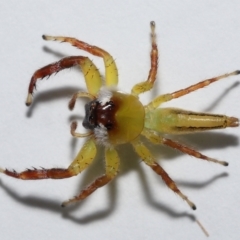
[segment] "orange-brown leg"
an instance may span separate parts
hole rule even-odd
[[[102,176],[96,179],[96,180],[83,190],[81,192],[79,195],[69,200],[62,203],[62,207],[64,207],[69,204],[72,203],[82,200],[86,198],[96,190],[101,187],[105,185],[111,181],[117,174],[118,173],[119,165],[120,161],[117,153],[115,149],[111,148],[112,149],[106,149],[105,152],[105,158],[106,164],[105,169],[106,167],[106,173]]]
[[[88,167],[90,165],[96,154],[96,147],[94,139],[90,138],[84,145],[74,160],[71,164],[67,169],[61,168],[43,169],[45,168],[39,169],[28,169],[25,171],[19,173],[13,170],[13,171],[6,169],[5,170],[0,168],[0,172],[12,177],[24,180],[32,180],[49,179],[47,178],[56,179],[68,178],[78,174]]]
[[[32,100],[32,96],[33,92],[36,87],[36,83],[38,79],[43,79],[44,77],[48,77],[54,73],[58,73],[60,71],[64,69],[70,68],[74,66],[79,66],[81,69],[84,75],[88,90],[90,94],[95,95],[99,90],[102,84],[102,82],[100,74],[98,70],[91,60],[87,57],[79,56],[71,56],[73,57],[68,57],[64,58],[57,62],[48,65],[42,68],[41,68],[34,73],[31,79],[28,90],[28,95],[26,103],[27,107],[31,104]]]
[[[35,169],[28,169],[25,171],[19,173],[13,170],[14,171],[11,171],[7,169],[3,170],[1,169],[0,171],[5,174],[12,177],[24,180],[35,180],[46,179],[50,178],[53,179],[57,179],[68,178],[73,176],[76,174],[74,174],[67,169],[56,168],[48,169],[37,169],[33,168]]]
[[[155,26],[155,22],[153,20],[151,23],[150,21],[151,31],[151,41],[152,47],[150,56],[151,58],[151,67],[149,72],[148,79],[144,82],[137,84],[132,88],[132,94],[137,96],[138,95],[145,92],[150,90],[153,86],[156,79],[158,63],[158,50],[156,42]]]
[[[184,145],[178,143],[169,139],[163,138],[163,144],[178,150],[189,155],[194,157],[197,158],[205,160],[216,163],[220,164],[224,166],[228,166],[228,163],[224,161],[220,161],[202,154],[199,152]]]
[[[211,78],[200,82],[184,89],[168,94],[166,94],[159,96],[152,101],[147,105],[146,106],[147,109],[154,109],[158,107],[163,103],[179,97],[183,96],[199,89],[207,86],[219,80],[232,76],[240,74],[240,70],[238,70],[233,72],[221,75],[217,77]]]
[[[169,188],[177,194],[184,200],[185,200],[192,209],[195,210],[196,208],[195,204],[189,200],[187,196],[182,193],[178,188],[176,184],[169,176],[163,168],[156,162],[154,158],[151,154],[149,150],[144,146],[142,142],[138,140],[134,140],[132,143],[132,144],[134,148],[137,153],[147,165],[151,167],[158,175],[160,175],[163,180]]]
[[[68,57],[64,58],[57,62],[50,64],[39,69],[34,73],[31,79],[28,90],[28,94],[33,94],[34,88],[36,88],[36,83],[38,79],[43,79],[44,77],[48,77],[54,73],[57,73],[62,70],[68,68],[78,65],[80,61],[81,62],[85,60],[84,59],[87,57],[77,56],[73,56],[75,57]],[[32,103],[28,101],[27,100],[26,104],[29,105]]]
[[[67,42],[76,47],[92,54],[99,57],[103,58],[105,66],[105,74],[106,86],[116,86],[118,83],[118,70],[115,62],[112,56],[106,51],[96,46],[91,45],[79,40],[75,39],[76,38],[57,36],[51,36],[43,35],[43,39],[46,40],[50,40],[63,42]]]
[[[111,181],[113,179],[105,175],[104,175],[98,178],[86,188],[84,190],[83,189],[79,195],[67,201],[63,202],[61,206],[64,207],[69,204],[75,202],[82,200],[86,198],[96,190],[101,187],[105,185]]]
[[[163,144],[167,146],[171,147],[189,155],[194,157],[212,162],[220,164],[224,166],[228,166],[228,163],[224,161],[220,161],[202,154],[199,152],[184,145],[178,143],[169,139],[159,136],[158,134],[153,131],[144,129],[142,133],[144,136],[154,144]]]

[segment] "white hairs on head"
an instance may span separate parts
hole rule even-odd
[[[98,98],[97,98],[101,105],[105,105],[108,101],[109,102],[112,96],[113,95],[111,90],[110,89],[106,87],[102,87],[99,92],[98,94]]]
[[[95,128],[94,129],[94,133],[96,140],[97,144],[104,145],[102,146],[109,147],[110,145],[108,136],[108,132],[106,126],[105,128],[103,124],[101,124]]]

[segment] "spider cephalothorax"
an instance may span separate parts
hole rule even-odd
[[[157,76],[158,52],[155,31],[155,23],[151,21],[151,66],[147,80],[135,85],[132,89],[130,94],[123,93],[116,90],[118,79],[118,71],[114,60],[110,54],[101,48],[87,44],[74,38],[43,36],[44,40],[54,40],[62,42],[67,42],[76,47],[86,51],[96,56],[103,58],[105,66],[105,81],[103,86],[101,75],[94,63],[88,57],[76,56],[64,58],[57,62],[46,66],[36,71],[33,76],[29,84],[28,95],[26,104],[29,106],[32,101],[32,96],[37,80],[58,72],[61,70],[74,66],[79,66],[84,75],[88,92],[78,92],[74,94],[69,104],[69,108],[73,109],[77,98],[82,97],[90,98],[90,102],[86,104],[83,125],[89,132],[83,134],[76,132],[77,123],[73,122],[71,126],[71,134],[75,137],[88,137],[84,145],[68,168],[36,169],[19,172],[0,169],[1,172],[9,176],[26,180],[35,179],[44,179],[48,178],[57,179],[72,177],[78,174],[88,167],[92,162],[97,152],[97,145],[100,144],[105,147],[105,153],[106,171],[104,175],[99,177],[85,189],[81,191],[79,195],[63,203],[62,206],[84,199],[97,189],[103,186],[113,179],[118,173],[120,160],[115,147],[120,144],[126,143],[130,143],[141,159],[159,175],[170,189],[179,195],[182,199],[186,201],[193,210],[197,207],[180,191],[175,183],[164,170],[156,161],[154,157],[141,140],[141,135],[154,144],[163,144],[195,157],[201,159],[221,164],[227,166],[227,162],[217,160],[206,156],[186,146],[165,137],[164,134],[182,134],[193,132],[230,127],[236,127],[240,124],[238,118],[206,113],[199,113],[173,108],[158,108],[163,103],[185,95],[221,79],[239,74],[240,71],[236,71],[213,78],[208,79],[181,90],[171,93],[158,96],[145,106],[138,100],[138,95],[152,89]]]
[[[113,129],[115,121],[114,116],[116,112],[117,108],[117,106],[111,100],[103,104],[102,104],[97,100],[93,100],[85,105],[85,117],[83,121],[83,126],[87,129],[93,130],[97,127],[98,127],[102,126],[108,130],[108,131]]]
[[[128,142],[136,138],[141,133],[144,126],[144,108],[140,101],[134,95],[121,93],[111,89],[104,88],[100,90],[97,98],[91,101],[85,105],[85,117],[83,121],[83,126],[87,129],[92,130],[94,135],[97,142],[105,146],[112,146]]]

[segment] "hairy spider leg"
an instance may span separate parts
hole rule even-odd
[[[48,65],[41,68],[34,73],[31,79],[29,86],[27,99],[26,104],[27,106],[31,105],[32,101],[32,96],[33,92],[36,87],[36,83],[38,79],[42,79],[45,77],[49,76],[54,73],[58,73],[60,71],[64,69],[73,67],[74,66],[79,65],[84,75],[87,88],[89,93],[95,96],[98,92],[100,88],[102,85],[102,80],[99,72],[97,68],[93,63],[88,57],[78,56],[71,56],[73,57],[68,57],[64,58],[57,62]]]
[[[20,179],[25,180],[32,180],[49,179],[47,178],[55,179],[59,179],[68,178],[79,174],[91,164],[95,156],[97,151],[94,139],[93,138],[89,138],[89,139],[83,146],[76,157],[71,164],[67,169],[57,168],[47,169],[41,168],[43,169],[28,169],[25,171],[19,173],[15,171],[11,171],[7,169],[0,169],[1,172],[9,176]]]
[[[139,139],[137,139],[132,142],[131,142],[134,148],[137,153],[147,165],[151,167],[157,174],[161,176],[166,185],[174,192],[179,195],[182,199],[186,201],[190,207],[194,210],[196,210],[196,207],[194,203],[189,200],[187,196],[182,193],[178,188],[176,184],[169,176],[165,170],[156,162],[154,158],[150,152]]]
[[[145,108],[150,110],[152,109],[155,109],[161,105],[163,103],[169,101],[173,99],[178,98],[185,95],[195,91],[199,89],[207,86],[219,80],[232,76],[240,74],[240,70],[236,70],[236,71],[229,73],[221,75],[220,76],[204,80],[196,84],[190,86],[184,89],[168,94],[161,95],[157,97],[147,105],[146,104]]]
[[[154,144],[162,144],[178,150],[189,155],[194,157],[216,163],[220,164],[224,166],[228,166],[228,163],[224,161],[220,161],[213,158],[208,157],[195,150],[188,147],[179,143],[166,138],[160,136],[154,131],[144,129],[142,133],[148,140]]]
[[[110,182],[117,174],[118,173],[120,160],[116,150],[112,148],[106,148],[105,151],[105,162],[106,160],[105,167],[105,174],[102,176],[97,178],[96,180],[83,190],[81,192],[79,195],[67,201],[63,202],[62,207],[64,207],[69,204],[72,203],[79,201],[84,199],[94,192],[94,191]]]
[[[155,26],[155,22],[153,20],[151,23],[150,21],[151,31],[151,43],[152,47],[150,56],[151,60],[151,67],[149,72],[148,79],[145,81],[137,84],[132,88],[131,93],[136,96],[137,96],[142,93],[143,93],[152,89],[155,81],[156,79],[158,63],[158,50],[156,42]]]
[[[118,70],[115,62],[112,56],[106,51],[96,46],[90,45],[82,41],[78,40],[74,38],[58,36],[51,36],[43,35],[43,39],[46,40],[50,40],[63,42],[67,42],[76,47],[80,49],[90,53],[96,56],[103,58],[105,66],[105,76],[106,86],[113,87],[117,86],[118,82]]]

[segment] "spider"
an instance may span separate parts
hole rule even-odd
[[[99,71],[92,61],[88,57],[80,56],[72,56],[64,58],[57,62],[48,65],[36,71],[33,75],[29,84],[28,93],[26,104],[28,107],[32,102],[33,94],[37,80],[51,75],[64,69],[76,66],[80,67],[84,75],[87,88],[87,92],[78,92],[73,95],[69,103],[69,110],[73,109],[78,98],[87,98],[90,100],[85,106],[85,117],[82,124],[89,131],[85,133],[76,132],[77,124],[74,120],[71,125],[71,135],[78,138],[86,137],[87,139],[85,143],[73,161],[68,168],[36,169],[28,169],[22,172],[11,171],[7,169],[0,169],[1,172],[7,175],[18,179],[29,180],[48,179],[46,178],[57,179],[69,178],[77,175],[87,168],[92,162],[96,155],[98,145],[103,145],[105,149],[105,174],[99,177],[88,186],[81,191],[79,195],[62,203],[63,207],[69,204],[85,199],[96,190],[105,185],[115,178],[119,170],[119,166],[120,160],[116,148],[119,144],[130,143],[135,151],[143,161],[147,165],[157,174],[161,176],[162,179],[170,189],[181,197],[194,211],[196,208],[195,204],[184,194],[180,190],[176,184],[162,167],[158,164],[148,148],[141,142],[141,135],[154,144],[162,144],[170,147],[197,158],[227,166],[227,162],[214,159],[207,156],[184,145],[165,137],[165,134],[179,134],[194,133],[214,129],[239,126],[239,118],[207,113],[200,113],[174,108],[159,108],[160,105],[170,100],[178,98],[207,86],[216,81],[232,76],[240,74],[240,70],[205,80],[181,90],[171,93],[158,96],[145,106],[139,101],[139,95],[152,89],[156,79],[158,63],[158,50],[156,41],[155,26],[155,21],[150,22],[151,32],[151,65],[148,77],[146,81],[136,84],[131,90],[131,94],[123,93],[117,90],[118,78],[118,72],[116,64],[112,56],[105,50],[70,37],[56,37],[43,35],[43,39],[70,43],[71,45],[83,50],[96,56],[103,58],[105,69],[105,80],[103,82]]]

